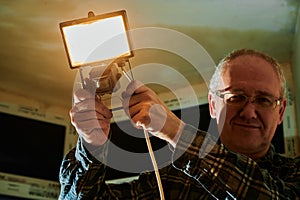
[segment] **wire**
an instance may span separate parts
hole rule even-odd
[[[159,172],[157,163],[156,162],[156,161],[152,148],[150,140],[148,131],[144,128],[144,132],[147,145],[148,149],[153,165],[156,177],[159,190],[160,195],[160,199],[163,200],[165,199],[164,196],[163,188],[162,185]]]
[[[161,200],[165,200],[164,193],[160,176],[157,163],[153,152],[152,147],[149,136],[149,134],[145,127],[143,126],[144,133],[147,145],[151,160],[153,165],[156,178],[159,190]],[[121,68],[124,75],[129,81],[130,82],[134,80],[134,77],[132,71],[131,65],[129,61],[128,60],[129,65],[129,69],[131,77],[128,74],[124,69],[122,65]]]
[[[129,77],[129,76],[123,68],[121,68],[124,76],[128,79],[128,80],[130,83],[133,79]]]
[[[128,59],[129,68],[131,75],[133,81],[134,79],[134,78],[132,70],[131,64]]]

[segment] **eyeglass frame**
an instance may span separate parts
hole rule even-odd
[[[238,106],[243,107],[249,102],[254,104],[256,107],[257,105],[260,107],[258,108],[268,109],[272,108],[275,109],[276,107],[281,105],[282,103],[283,98],[281,97],[276,99],[276,97],[275,96],[267,95],[246,96],[248,95],[241,93],[240,94],[238,93],[226,92],[222,92],[222,90],[218,90],[213,92],[213,94],[214,94],[223,100],[223,101],[226,105],[238,107]],[[228,104],[225,99],[225,95],[227,95],[228,94],[237,95],[245,97],[245,101],[240,105]],[[258,104],[257,103],[255,105],[255,100],[260,96],[264,97],[268,97],[267,96],[273,99],[273,101],[274,105],[269,107],[265,107]]]

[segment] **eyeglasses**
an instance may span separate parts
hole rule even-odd
[[[219,91],[215,91],[217,92],[213,92],[219,97],[222,98],[225,104],[232,106],[242,107],[246,105],[249,102],[253,103],[257,108],[262,109],[271,109],[271,108],[275,109],[277,105],[278,106],[281,105],[282,100],[281,98],[277,99],[275,97],[266,95],[257,95],[253,97],[250,97],[244,94],[226,93],[222,93]]]

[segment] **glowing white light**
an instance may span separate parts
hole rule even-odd
[[[108,60],[120,57],[121,56],[129,56],[131,52],[127,36],[125,27],[122,16],[116,16],[109,18],[86,22],[64,27],[62,28],[68,52],[70,60],[72,67],[75,67],[105,60]]]

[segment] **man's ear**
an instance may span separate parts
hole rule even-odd
[[[208,93],[208,97],[209,109],[211,118],[216,118],[216,115],[215,102],[213,94],[210,92]]]
[[[281,106],[279,110],[279,117],[278,124],[281,124],[283,120],[284,114],[286,107],[287,103],[287,99],[285,97],[282,102]]]

